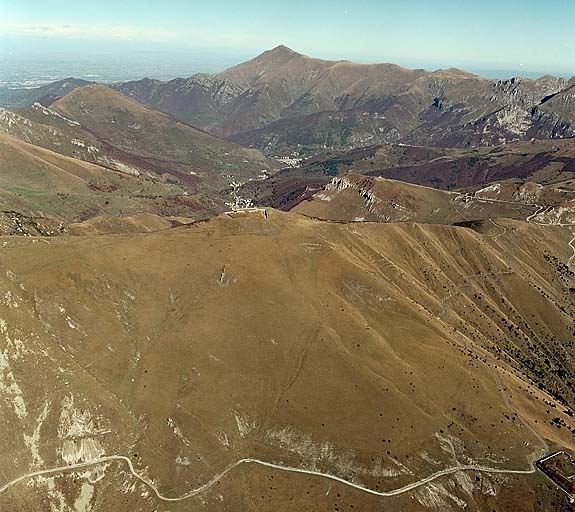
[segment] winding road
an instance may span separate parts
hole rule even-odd
[[[140,474],[135,470],[131,459],[122,455],[110,455],[93,461],[50,468],[27,473],[8,482],[0,487],[0,493],[19,483],[35,477],[63,473],[96,466],[105,463],[120,461],[126,463],[132,475],[151,489],[158,499],[168,502],[179,502],[193,497],[206,491],[232,470],[243,464],[253,464],[271,468],[282,471],[320,477],[335,481],[373,495],[384,497],[391,497],[403,494],[425,485],[443,476],[464,471],[470,471],[494,474],[511,474],[526,475],[536,473],[534,465],[528,470],[513,470],[470,465],[462,465],[449,468],[439,471],[425,478],[399,488],[389,491],[378,491],[327,473],[286,466],[263,461],[258,459],[250,458],[241,459],[231,464],[203,485],[179,497],[170,497],[162,495],[153,482]]]
[[[500,233],[492,237],[494,241],[497,241],[498,238],[506,234],[508,229],[509,228],[507,228],[496,223],[493,219],[489,219],[492,224],[498,228],[502,230]]]
[[[453,200],[454,203],[463,198],[480,202],[495,203],[525,207],[530,207],[536,209],[534,213],[528,216],[525,220],[530,223],[542,226],[573,226],[573,223],[544,223],[536,222],[532,220],[542,213],[543,213],[552,209],[554,205],[548,206],[544,206],[536,204],[532,204],[510,201],[479,197],[468,193],[460,193]],[[466,217],[460,213],[464,219]]]
[[[570,241],[568,244],[571,248],[573,251],[573,253],[569,259],[567,263],[568,267],[571,268],[573,261],[575,258],[575,235]]]

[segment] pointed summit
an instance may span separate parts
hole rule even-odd
[[[243,80],[250,82],[258,79],[265,73],[269,74],[291,62],[301,59],[308,59],[305,56],[291,49],[284,45],[279,45],[272,49],[264,52],[252,59],[227,70],[220,75],[230,79]]]
[[[268,52],[264,52],[264,54],[266,53],[276,55],[298,56],[301,55],[301,54],[282,44],[281,44],[272,49],[267,51]]]
[[[253,60],[260,61],[264,61],[268,63],[279,64],[283,64],[290,61],[292,59],[298,57],[303,57],[303,55],[295,51],[284,45],[279,45],[272,49],[264,52]]]

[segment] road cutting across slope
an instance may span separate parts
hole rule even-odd
[[[153,482],[136,471],[131,460],[127,457],[122,455],[110,455],[93,461],[50,468],[27,473],[8,482],[0,487],[0,493],[20,483],[39,476],[53,475],[93,467],[104,463],[117,462],[125,462],[133,476],[151,489],[158,499],[168,502],[179,502],[196,496],[206,491],[234,469],[243,464],[254,464],[282,471],[324,478],[343,484],[369,494],[384,497],[391,497],[403,494],[425,485],[441,477],[459,472],[472,471],[483,473],[528,475],[537,472],[533,464],[529,470],[518,470],[469,465],[461,465],[447,468],[410,484],[390,491],[379,491],[327,473],[282,465],[268,462],[253,458],[245,458],[232,463],[203,485],[179,497],[169,497],[162,494]]]
[[[454,203],[461,198],[465,198],[467,200],[474,200],[480,202],[495,203],[525,207],[530,207],[535,208],[535,212],[528,216],[525,220],[530,223],[542,226],[571,226],[575,225],[574,223],[543,223],[532,220],[544,212],[551,210],[554,206],[544,206],[536,204],[529,204],[518,202],[479,197],[465,193],[461,193],[454,198]],[[460,215],[464,216],[460,212]]]
[[[572,263],[573,265],[573,261],[575,258],[575,235],[570,241],[568,244],[571,248],[573,251],[573,253],[569,259],[567,265],[571,268]]]
[[[496,223],[493,219],[489,219],[492,224],[498,228],[502,230],[500,233],[492,237],[494,241],[497,241],[498,238],[506,234],[506,233],[508,229],[507,228]]]

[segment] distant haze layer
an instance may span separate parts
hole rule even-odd
[[[217,73],[248,58],[251,54],[241,54],[207,51],[148,49],[130,52],[122,52],[107,51],[100,53],[88,51],[84,53],[60,51],[45,54],[12,49],[8,51],[0,45],[0,87],[35,87],[65,78],[72,77],[107,83],[119,81],[140,79],[145,77],[166,80],[178,77],[186,77],[198,72]]]
[[[115,49],[109,46],[86,48],[81,51],[71,51],[63,48],[52,51],[36,51],[0,42],[0,87],[35,87],[65,78],[72,77],[106,83],[147,78],[167,80],[179,77],[187,77],[199,72],[218,73],[257,54],[259,50],[235,52],[224,50],[165,48]],[[526,69],[501,69],[488,64],[456,63],[458,68],[489,78],[503,79],[515,76],[534,78],[547,74],[567,78],[572,75],[561,71]],[[454,63],[438,61],[409,61],[386,58],[322,55],[328,58],[348,58],[352,60],[367,62],[391,62],[410,68],[424,68],[428,70],[453,67]]]

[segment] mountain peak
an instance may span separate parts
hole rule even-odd
[[[278,55],[285,55],[294,56],[301,55],[301,54],[282,44],[281,44],[272,49],[264,53],[266,53]]]
[[[264,73],[268,73],[272,70],[281,68],[292,61],[304,57],[303,55],[291,49],[284,45],[279,45],[272,49],[265,51],[256,57],[248,61],[235,66],[223,72],[221,76],[238,79],[246,80],[249,82],[256,80]]]
[[[269,50],[265,51],[253,60],[259,60],[270,61],[277,64],[286,63],[295,58],[302,57],[304,56],[300,53],[299,53],[284,45],[280,45]]]

